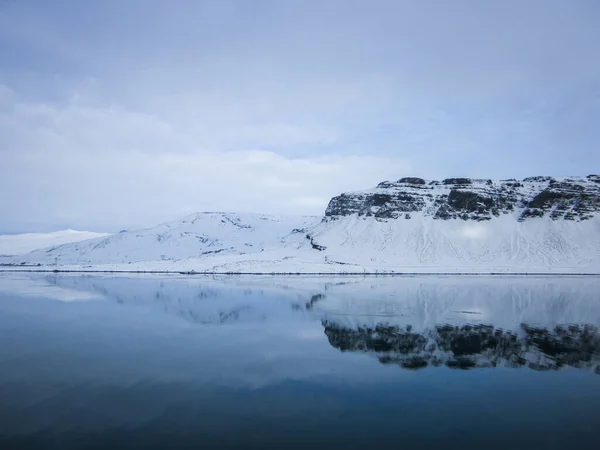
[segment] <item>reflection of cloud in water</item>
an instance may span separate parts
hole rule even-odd
[[[316,329],[301,329],[297,331],[296,332],[296,337],[301,340],[312,341],[312,340],[317,341],[323,339],[323,334],[322,330],[318,329],[314,328]]]
[[[102,294],[95,292],[88,292],[72,288],[62,287],[46,278],[35,277],[33,278],[26,275],[18,274],[2,274],[0,281],[0,292],[7,294],[14,294],[22,296],[45,298],[67,302],[97,299],[102,298]]]

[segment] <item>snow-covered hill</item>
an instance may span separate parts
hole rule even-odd
[[[151,228],[34,252],[24,257],[0,259],[3,264],[55,264],[63,269],[191,271],[225,273],[308,273],[408,273],[600,273],[600,176],[568,178],[534,177],[521,180],[484,180],[460,178],[432,181],[415,178],[404,178],[395,182],[382,182],[375,189],[343,194],[332,199],[323,217],[286,217],[225,213],[202,213]]]
[[[89,265],[124,264],[154,261],[177,261],[192,258],[205,259],[215,255],[246,255],[261,252],[282,246],[285,238],[290,242],[300,239],[294,236],[304,236],[306,229],[318,222],[320,218],[306,217],[284,217],[253,214],[213,213],[198,213],[186,217],[179,221],[165,223],[151,228],[132,231],[124,231],[111,236],[63,245],[38,251],[13,260],[34,263],[64,265]]]
[[[78,231],[70,229],[66,230],[47,233],[30,233],[11,235],[0,235],[0,255],[21,255],[39,249],[56,246],[68,243],[77,242],[89,239],[98,238],[109,236],[109,234],[84,231]]]

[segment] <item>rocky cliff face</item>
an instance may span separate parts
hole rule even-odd
[[[390,219],[411,218],[411,213],[421,212],[425,215],[440,220],[456,219],[486,221],[503,214],[514,213],[520,221],[535,217],[549,217],[553,220],[565,220],[580,221],[588,219],[600,212],[600,175],[590,175],[586,177],[557,178],[547,177],[532,177],[521,180],[494,180],[459,178],[451,178],[440,181],[432,181],[413,177],[403,178],[395,182],[382,182],[373,190],[341,194],[331,200],[326,210],[325,216],[333,219],[354,214],[383,220]]]

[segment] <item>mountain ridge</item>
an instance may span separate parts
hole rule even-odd
[[[441,181],[410,177],[402,178],[395,182],[385,181],[378,184],[376,188],[368,190],[344,193],[331,199],[325,212],[325,216],[333,219],[354,214],[382,219],[410,218],[410,213],[421,212],[435,219],[457,219],[483,221],[519,210],[521,222],[529,217],[542,217],[548,214],[555,220],[562,218],[566,220],[586,220],[592,217],[592,213],[600,211],[600,175],[589,175],[585,177],[530,177],[519,180],[514,179],[502,180],[459,178],[449,178]]]

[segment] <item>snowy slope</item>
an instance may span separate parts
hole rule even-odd
[[[311,217],[285,217],[251,214],[217,213],[198,213],[186,217],[179,221],[165,223],[151,228],[133,231],[126,231],[107,237],[63,245],[29,254],[26,259],[18,258],[13,261],[25,261],[34,263],[68,265],[79,264],[88,265],[111,264],[125,264],[148,261],[175,261],[190,258],[205,258],[219,254],[228,255],[243,255],[261,252],[282,245],[285,236],[291,242],[295,241],[294,236],[304,234],[304,228],[312,225],[319,220]]]
[[[31,233],[12,235],[0,235],[0,255],[19,255],[28,253],[34,250],[61,245],[68,243],[77,242],[89,239],[99,238],[109,236],[107,233],[98,233],[92,232],[71,230],[66,230],[47,233]]]
[[[478,268],[484,270],[545,271],[552,268],[575,268],[600,270],[600,216],[582,222],[554,221],[548,218],[533,218],[523,222],[517,221],[515,215],[507,215],[483,222],[466,221],[459,219],[433,220],[422,213],[413,213],[410,220],[400,220],[379,221],[373,218],[353,215],[319,225],[311,231],[313,242],[326,249],[321,252],[328,261],[350,265],[379,267],[383,270],[398,268],[430,268],[434,271],[445,268],[449,271]]]

